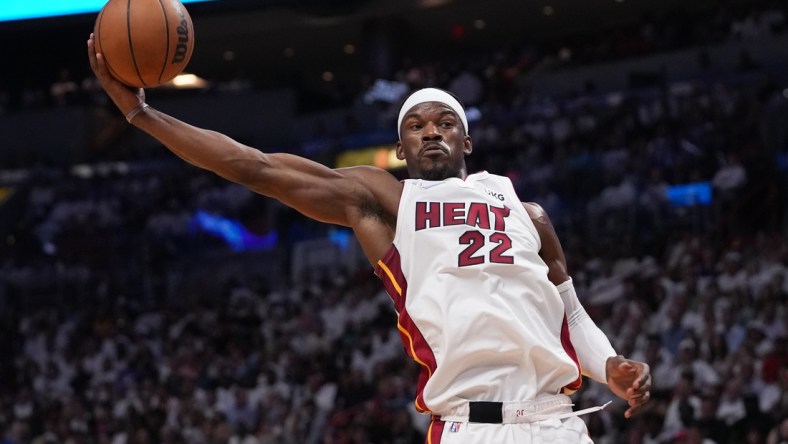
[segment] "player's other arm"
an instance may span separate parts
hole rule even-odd
[[[565,255],[557,235],[547,214],[542,207],[534,203],[523,203],[539,234],[541,243],[540,255],[548,267],[548,278],[558,289],[564,304],[572,342],[575,347],[584,374],[600,382],[606,383],[605,367],[608,358],[617,355],[609,340],[590,318],[579,301],[567,270]]]
[[[651,383],[650,371],[647,364],[627,359],[616,353],[609,340],[588,315],[579,301],[568,272],[564,253],[557,235],[547,214],[542,207],[534,203],[523,203],[525,208],[532,220],[539,234],[541,242],[540,255],[548,267],[548,278],[558,289],[565,307],[571,340],[574,346],[584,374],[599,382],[606,383],[616,395],[628,401],[629,407],[624,416],[629,417],[648,400]]]

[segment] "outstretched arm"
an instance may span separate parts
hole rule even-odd
[[[96,52],[92,33],[87,43],[88,56],[92,70],[108,95],[123,114],[137,127],[155,138],[175,154],[195,166],[209,170],[229,180],[246,186],[255,192],[274,198],[316,220],[357,228],[366,212],[376,212],[380,220],[395,216],[401,183],[383,170],[370,167],[360,167],[335,170],[304,158],[287,154],[267,154],[242,144],[220,133],[195,127],[151,108],[142,106],[145,102],[144,90],[128,88],[111,76],[102,55]]]
[[[608,339],[588,315],[578,299],[567,270],[565,256],[557,235],[547,214],[541,206],[533,203],[523,203],[525,208],[532,220],[539,234],[541,242],[540,255],[548,267],[548,278],[558,289],[564,303],[572,342],[574,346],[584,374],[602,383],[607,383],[612,392],[628,402],[629,407],[624,414],[628,418],[650,398],[651,379],[649,366],[645,363],[627,359],[615,352]]]

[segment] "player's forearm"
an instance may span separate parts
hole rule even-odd
[[[251,174],[250,170],[256,166],[261,158],[260,152],[241,144],[221,133],[196,127],[186,123],[152,108],[147,108],[132,119],[131,123],[156,139],[176,155],[193,165],[213,172],[229,180],[236,182],[243,182]]]
[[[607,363],[609,358],[617,355],[608,338],[593,321],[579,302],[571,280],[568,280],[557,287],[565,306],[571,341],[574,347],[584,374],[599,382],[606,383]]]
[[[607,364],[609,359],[618,355],[608,339],[588,315],[582,309],[582,314],[570,328],[570,338],[576,350],[584,374],[601,383],[607,383]]]

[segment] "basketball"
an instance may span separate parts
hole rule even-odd
[[[194,48],[194,35],[192,21],[185,7],[177,0],[109,0],[98,14],[94,27],[94,36],[97,53],[102,53],[109,71],[116,79],[129,86],[144,88],[156,87],[171,80],[183,71],[190,59]]]

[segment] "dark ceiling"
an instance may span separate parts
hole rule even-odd
[[[319,82],[324,71],[334,72],[337,82],[370,69],[382,60],[397,63],[405,56],[419,60],[442,57],[455,53],[489,52],[502,47],[519,45],[526,41],[553,41],[567,35],[603,31],[610,26],[625,23],[637,23],[644,14],[661,15],[684,8],[703,9],[714,3],[710,0],[545,0],[538,1],[510,0],[223,0],[218,2],[189,4],[196,35],[195,51],[187,71],[209,78],[222,79],[241,72],[262,80],[296,75],[304,82]],[[94,14],[65,18],[0,24],[0,37],[3,41],[4,72],[0,74],[0,81],[13,84],[30,80],[53,78],[59,67],[68,67],[80,75],[88,75],[83,43],[92,28]],[[347,55],[344,47],[352,44],[356,52]],[[382,57],[380,48],[389,48],[388,58]],[[545,8],[552,8],[552,14],[545,15]]]
[[[406,55],[417,59],[438,58],[453,52],[489,51],[509,45],[519,45],[527,39],[540,40],[554,39],[564,35],[605,30],[610,25],[638,22],[645,13],[658,14],[685,7],[689,2],[693,8],[703,8],[704,1],[687,2],[683,0],[547,0],[539,1],[501,0],[361,0],[344,7],[325,7],[326,3],[345,3],[338,1],[293,2],[307,5],[299,7],[270,7],[264,10],[248,10],[223,14],[197,10],[193,15],[197,37],[197,45],[190,69],[206,75],[227,65],[242,66],[246,69],[281,70],[298,73],[309,78],[318,79],[323,71],[352,72],[364,67],[370,57],[368,53],[377,41],[385,38],[398,56]],[[349,56],[342,51],[347,44],[355,45],[356,52]],[[224,58],[226,51],[232,51],[234,59],[228,62]],[[544,7],[552,7],[553,15],[545,15]],[[462,37],[457,36],[457,27],[462,27]],[[484,22],[483,30],[478,27],[479,19]]]

